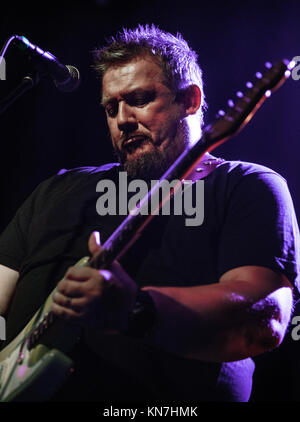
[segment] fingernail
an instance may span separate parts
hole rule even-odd
[[[100,234],[100,232],[96,231],[93,232],[97,245],[99,246],[101,245]]]
[[[100,272],[106,281],[110,281],[111,275],[111,273],[107,270],[101,270],[98,272]]]

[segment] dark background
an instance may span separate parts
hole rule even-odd
[[[232,98],[235,92],[244,88],[246,81],[253,80],[255,73],[263,70],[265,61],[275,62],[283,58],[291,59],[300,54],[300,6],[298,1],[205,1],[150,1],[89,0],[77,1],[43,2],[39,8],[38,3],[12,6],[1,5],[0,29],[0,45],[12,34],[24,35],[31,41],[58,57],[62,63],[75,65],[80,70],[82,81],[80,88],[69,95],[59,92],[50,79],[43,79],[35,88],[18,99],[0,118],[1,154],[0,178],[1,182],[1,207],[0,232],[5,227],[19,206],[38,183],[63,168],[101,164],[114,160],[103,113],[99,106],[99,84],[91,68],[92,58],[91,51],[122,27],[133,27],[139,24],[153,23],[170,32],[181,32],[199,56],[199,62],[203,70],[206,98],[209,105],[205,120],[206,124],[210,123],[219,109],[225,107],[228,98]],[[214,153],[227,159],[237,159],[260,163],[270,167],[282,174],[287,180],[293,197],[298,219],[300,215],[300,187],[298,181],[300,118],[300,82],[291,78],[262,107],[247,127],[236,137],[217,149]],[[291,338],[291,327],[280,349],[257,358],[257,373],[255,377],[252,401],[297,401],[300,394],[299,375],[300,359],[299,344]],[[10,47],[5,55],[7,67],[7,81],[0,81],[0,100],[18,84],[30,68],[27,59],[14,47]],[[300,308],[296,306],[295,315],[300,315]]]

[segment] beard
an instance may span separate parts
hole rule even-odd
[[[118,160],[122,166],[122,170],[127,172],[127,176],[129,180],[138,179],[142,179],[149,183],[150,181],[159,179],[189,145],[189,128],[185,120],[179,122],[177,127],[174,131],[174,135],[171,140],[163,149],[159,149],[158,145],[153,143],[152,139],[148,138],[142,142],[151,142],[152,146],[153,146],[152,151],[142,153],[136,158],[132,160],[128,160],[127,157],[128,149],[131,148],[130,143],[127,150],[126,145],[120,150],[114,150]]]

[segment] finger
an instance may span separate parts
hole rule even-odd
[[[61,293],[57,290],[53,296],[53,301],[55,304],[65,308],[71,309],[78,312],[79,311],[83,311],[87,304],[87,300],[84,296],[79,298],[66,296]]]
[[[75,310],[71,308],[67,308],[58,304],[55,302],[52,303],[51,312],[52,312],[59,317],[68,321],[78,321],[82,319],[83,317],[82,313]]]
[[[95,273],[96,270],[90,267],[81,267],[71,266],[73,267],[69,267],[65,274],[64,279],[80,281],[85,281],[92,277]]]
[[[53,296],[53,302],[59,305],[64,307],[68,307],[70,303],[71,299],[68,297],[64,295],[57,290],[56,290]]]
[[[65,296],[70,297],[79,297],[84,295],[84,287],[82,281],[77,281],[65,279],[64,279],[57,284],[57,291]]]
[[[102,274],[102,278],[103,277],[105,281],[109,282],[114,277],[111,271],[107,270],[103,270],[105,269],[98,271],[101,276]]]
[[[90,253],[93,255],[99,251],[100,251],[101,247],[100,234],[98,231],[94,231],[89,237],[88,246]]]

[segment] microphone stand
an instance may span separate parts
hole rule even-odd
[[[0,102],[0,115],[4,113],[8,108],[11,105],[20,97],[26,92],[28,91],[36,85],[37,85],[40,79],[38,72],[33,76],[28,75],[24,77],[19,85],[2,100]]]

